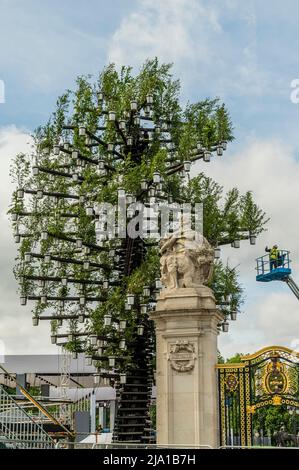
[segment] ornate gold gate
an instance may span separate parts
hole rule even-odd
[[[267,406],[277,406],[286,405],[299,408],[299,354],[285,347],[271,346],[260,350],[253,354],[242,357],[241,363],[218,364],[219,404],[219,411],[220,439],[221,445],[232,445],[251,446],[253,442],[252,429],[252,417],[258,409]]]

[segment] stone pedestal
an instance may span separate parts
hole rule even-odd
[[[196,288],[188,288],[166,289],[161,292],[156,310],[151,316],[156,325],[157,353],[157,372],[156,376],[157,390],[157,444],[193,446],[205,446],[218,447],[217,390],[217,383],[215,366],[217,362],[217,324],[223,320],[222,313],[216,309],[213,293],[208,287],[201,286]]]

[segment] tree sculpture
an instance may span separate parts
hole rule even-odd
[[[118,72],[112,64],[101,73],[97,82],[93,84],[90,77],[78,77],[75,92],[68,91],[58,99],[56,110],[47,124],[35,131],[31,155],[18,154],[11,170],[17,184],[10,209],[18,251],[15,275],[19,283],[21,304],[34,301],[33,326],[44,320],[51,320],[51,343],[61,345],[75,355],[84,351],[87,364],[94,364],[98,372],[96,376],[99,384],[112,385],[117,389],[118,405],[114,440],[139,442],[148,439],[149,415],[154,365],[154,330],[148,314],[155,308],[155,301],[161,287],[159,263],[159,240],[151,235],[129,236],[126,224],[140,228],[140,213],[160,202],[170,206],[175,203],[202,203],[204,207],[203,224],[205,237],[215,251],[216,262],[212,284],[219,307],[234,320],[242,299],[236,272],[219,261],[221,245],[228,244],[239,249],[240,240],[248,239],[254,244],[266,221],[264,214],[253,201],[251,192],[241,196],[236,188],[223,197],[222,188],[202,173],[190,179],[191,164],[198,161],[206,164],[216,156],[221,157],[233,135],[231,122],[225,106],[216,99],[208,99],[182,108],[179,101],[179,82],[172,78],[170,65],[159,64],[157,60],[148,60],[135,77],[130,67],[124,67]],[[116,218],[116,233],[106,227],[110,223],[109,211],[120,202],[127,204],[126,221]],[[218,328],[227,331],[227,320]]]

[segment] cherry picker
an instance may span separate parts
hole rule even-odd
[[[285,282],[289,287],[299,301],[299,288],[298,286],[291,276],[292,271],[290,267],[291,260],[290,259],[290,252],[285,250],[279,250],[277,258],[275,263],[273,265],[273,259],[271,262],[269,255],[265,255],[256,259],[257,265],[256,269],[257,273],[256,280],[259,282],[268,282],[276,280]]]

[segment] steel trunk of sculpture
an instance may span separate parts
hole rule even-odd
[[[215,366],[217,362],[217,324],[223,320],[222,313],[216,308],[214,294],[207,285],[212,275],[214,258],[214,251],[205,238],[195,232],[183,221],[181,229],[165,238],[160,242],[161,254],[161,273],[162,281],[165,286],[159,297],[156,310],[151,316],[156,325],[157,355],[157,444],[216,447],[218,443],[217,386]]]

